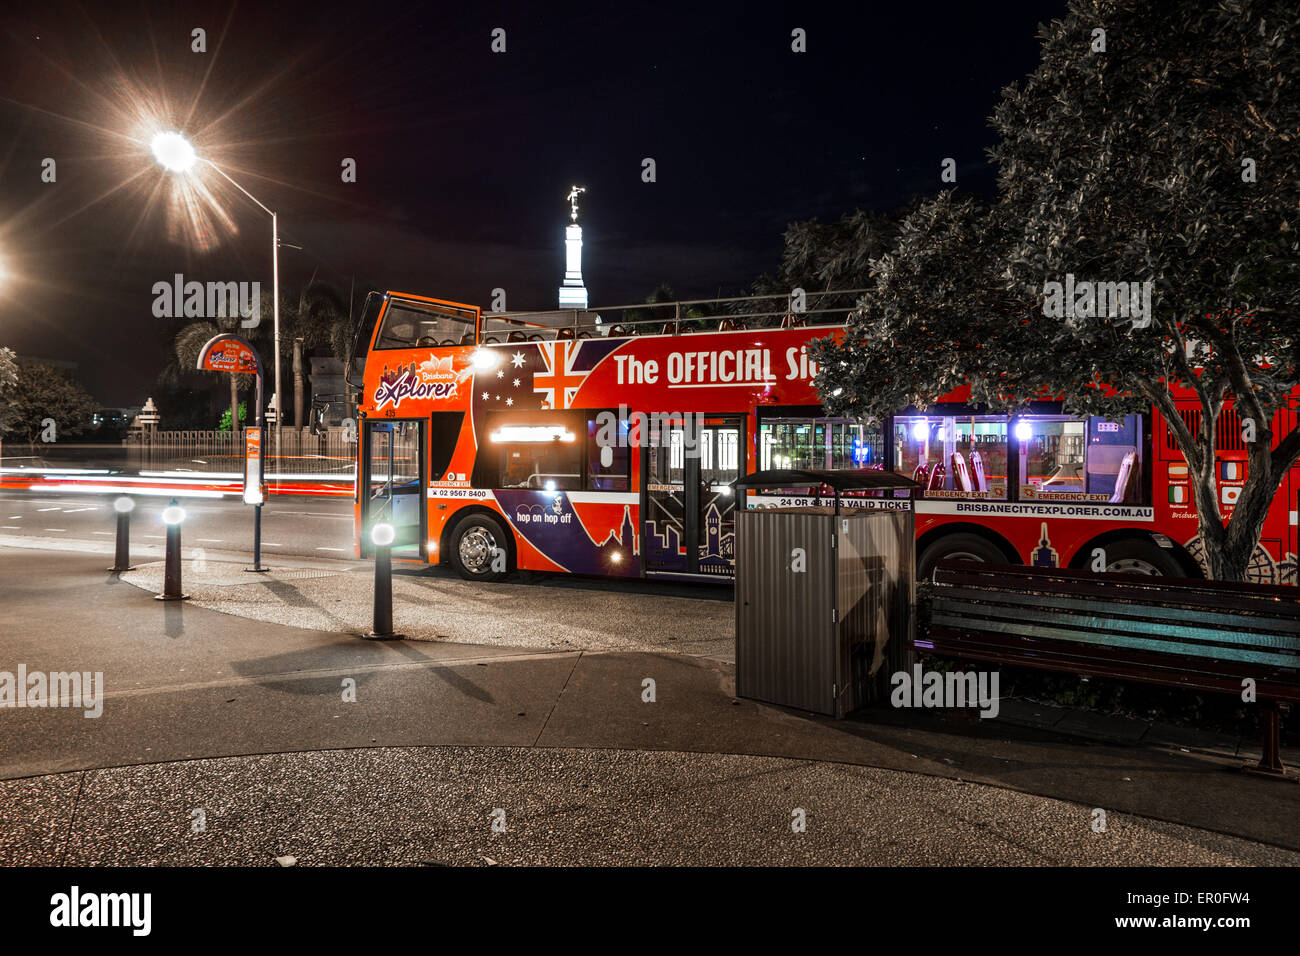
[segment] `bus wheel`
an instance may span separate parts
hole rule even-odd
[[[932,578],[936,564],[942,560],[960,560],[984,563],[1008,564],[1008,558],[998,547],[979,535],[967,533],[955,533],[938,538],[925,547],[917,561],[917,581],[928,581]]]
[[[505,578],[512,569],[509,539],[498,521],[486,516],[475,514],[466,517],[456,525],[451,535],[450,548],[451,563],[463,579],[475,581],[499,581]]]
[[[1187,576],[1185,571],[1170,552],[1147,540],[1130,538],[1111,542],[1102,546],[1105,553],[1105,572],[1178,577]]]

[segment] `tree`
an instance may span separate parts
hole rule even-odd
[[[99,407],[95,399],[63,370],[53,366],[22,359],[16,359],[16,381],[6,402],[8,423],[5,432],[23,437],[33,449],[37,441],[46,435],[52,421],[55,439],[78,436],[91,428],[93,417]]]
[[[180,328],[173,339],[172,348],[174,363],[169,365],[161,377],[166,384],[175,385],[185,381],[189,375],[199,375],[211,382],[218,382],[225,378],[229,384],[229,415],[239,407],[239,391],[248,391],[253,385],[253,376],[244,374],[198,371],[197,362],[203,346],[212,338],[222,332],[241,332],[238,317],[217,322],[206,320],[194,321]]]
[[[1300,34],[1292,8],[1280,0],[1147,5],[1134,0],[1071,0],[1066,17],[1041,28],[1042,62],[1023,84],[1006,89],[991,121],[1001,139],[989,152],[999,168],[998,196],[987,206],[948,191],[923,203],[904,223],[892,251],[872,262],[872,291],[859,302],[842,345],[820,344],[818,386],[832,410],[878,417],[909,404],[922,408],[953,386],[969,380],[973,399],[1010,411],[1038,398],[1060,397],[1071,412],[1112,416],[1154,405],[1163,415],[1188,466],[1205,558],[1211,578],[1242,581],[1279,482],[1300,454],[1300,430],[1285,410],[1294,408],[1300,346],[1300,220]],[[1069,275],[1093,281],[1153,283],[1150,323],[1112,313],[1068,319],[1044,315],[1047,285]],[[1248,458],[1245,484],[1230,517],[1220,511],[1215,478],[1217,429],[1229,404],[1241,419]],[[1179,416],[1170,388],[1190,389],[1200,404],[1199,422]],[[1094,52],[1102,29],[1106,52]]]
[[[304,384],[304,359],[316,350],[326,349],[335,357],[345,362],[355,329],[353,317],[344,296],[332,285],[315,279],[315,275],[296,295],[282,290],[280,302],[280,354],[282,365],[288,364],[293,384],[293,423],[295,427],[303,425]],[[274,355],[274,319],[273,304],[269,297],[261,303],[261,320],[252,335],[265,359],[269,388],[273,389],[273,362],[265,357]],[[286,410],[283,399],[277,399],[282,412]]]
[[[763,274],[752,286],[752,295],[785,299],[797,288],[809,293],[828,293],[814,297],[816,307],[852,307],[854,299],[851,295],[837,295],[834,290],[869,287],[871,262],[888,251],[897,234],[900,221],[916,203],[911,202],[896,210],[884,213],[856,210],[831,223],[821,223],[817,218],[789,223],[784,235],[782,261],[775,273]],[[742,314],[751,308],[743,303],[736,303],[733,310]],[[785,308],[773,302],[762,305],[765,311]],[[776,317],[770,324],[780,322]]]
[[[17,405],[19,373],[15,352],[6,347],[0,347],[0,437],[8,432],[17,421]]]

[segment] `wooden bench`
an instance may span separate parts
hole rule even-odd
[[[934,575],[928,634],[919,634],[913,645],[917,650],[942,656],[1095,677],[1139,682],[1240,696],[1246,679],[1254,679],[1256,699],[1263,705],[1263,756],[1256,770],[1273,774],[1286,773],[1280,757],[1279,705],[1300,701],[1300,588],[1241,584],[1127,574],[1097,574],[1073,570],[951,561],[940,561]]]

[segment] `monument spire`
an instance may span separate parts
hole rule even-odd
[[[582,227],[577,224],[578,206],[578,196],[587,189],[573,184],[566,198],[570,204],[571,223],[566,227],[565,247],[566,251],[566,269],[563,283],[559,290],[559,306],[563,309],[586,309],[588,305],[588,297],[581,271]]]

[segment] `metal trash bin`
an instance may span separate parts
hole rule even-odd
[[[736,480],[735,527],[736,695],[840,718],[861,707],[889,699],[891,674],[911,669],[915,611],[914,519],[913,494],[921,486],[906,477],[879,471],[783,470],[760,471]],[[789,498],[750,499],[746,491],[806,487],[819,489],[808,505]],[[843,492],[876,491],[877,496],[851,499],[851,507],[842,503]]]

